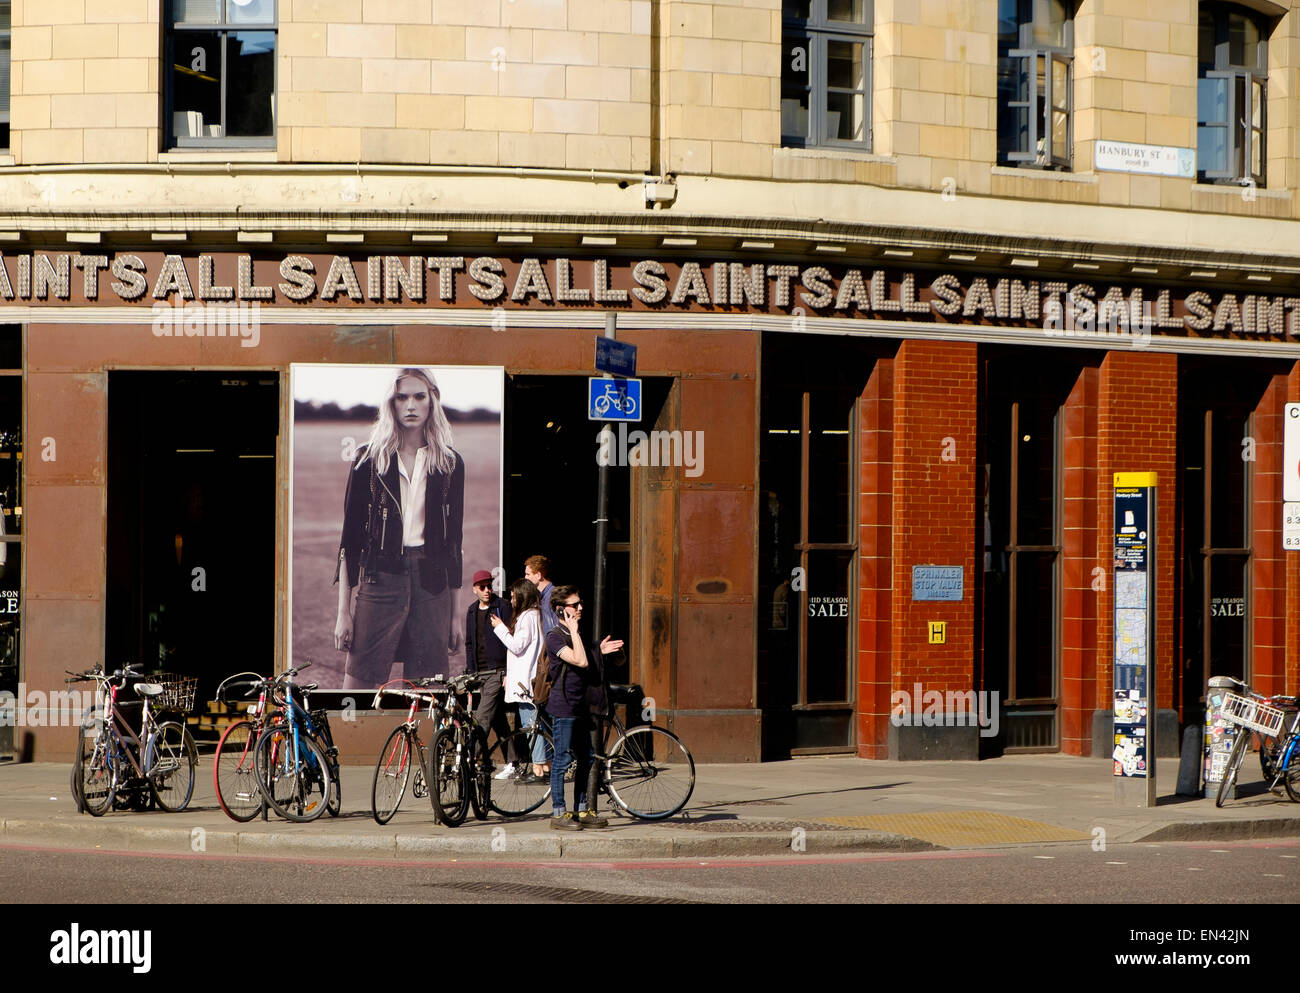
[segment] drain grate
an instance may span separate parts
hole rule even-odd
[[[503,882],[465,881],[433,884],[438,888],[470,893],[478,893],[500,896],[520,897],[538,900],[552,900],[565,903],[681,904],[696,904],[697,901],[664,897],[656,897],[614,893],[565,887]]]

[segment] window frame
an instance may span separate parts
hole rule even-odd
[[[1268,47],[1272,24],[1264,14],[1245,5],[1227,2],[1203,2],[1198,5],[1197,124],[1197,183],[1265,187],[1267,178],[1268,82]],[[1230,62],[1229,18],[1234,12],[1255,23],[1259,36],[1255,66]],[[1201,128],[1222,128],[1226,135],[1227,169],[1202,169],[1199,156]],[[1201,80],[1225,79],[1227,94],[1226,118],[1203,121],[1199,94]],[[1199,47],[1200,13],[1207,10],[1211,14],[1214,39],[1214,65],[1200,62]],[[1252,125],[1253,91],[1257,82],[1260,88],[1259,127]],[[1251,163],[1256,134],[1259,145],[1260,173],[1253,172]],[[1236,90],[1239,80],[1244,96],[1243,114],[1238,114]],[[1239,151],[1241,157],[1242,169],[1233,168]]]
[[[1063,43],[1058,46],[1035,42],[1034,34],[1033,0],[1017,0],[1017,46],[998,56],[999,63],[1004,57],[1017,63],[1014,73],[1018,81],[1017,92],[1021,98],[999,102],[998,116],[1020,109],[1027,111],[1028,128],[1025,146],[1006,152],[1002,163],[1017,167],[1072,171],[1074,136],[1074,3],[1070,0],[1062,2],[1067,14],[1063,27]],[[1065,109],[1066,125],[1063,150],[1054,148],[1052,122],[1055,106],[1054,66],[1059,63],[1065,66]],[[1041,59],[1044,65],[1043,110],[1041,116],[1035,110],[1038,100],[1038,67]],[[1004,154],[999,148],[998,156],[1002,159]]]
[[[786,58],[791,45],[801,39],[807,51],[808,134],[803,135],[781,133],[780,147],[815,148],[870,152],[873,146],[873,123],[872,106],[874,43],[874,0],[864,0],[864,21],[860,23],[830,20],[828,10],[829,0],[807,0],[808,18],[791,14],[788,3],[783,6],[782,31],[782,59]],[[828,51],[829,42],[843,42],[863,45],[863,69],[862,90],[833,87],[836,93],[861,93],[863,101],[863,137],[859,140],[828,137],[825,118],[829,110]]]
[[[5,139],[0,142],[0,151],[8,151],[12,144],[9,128],[11,124],[11,112],[12,46],[12,2],[8,2],[4,5],[9,8],[9,25],[0,29],[0,37],[6,44],[6,63],[3,75],[4,81],[2,97],[4,102],[0,112],[0,124],[5,125]]]
[[[274,13],[270,22],[247,23],[226,21],[226,0],[220,0],[220,20],[214,23],[178,22],[174,18],[175,0],[164,0],[164,120],[167,150],[240,149],[273,149],[277,147],[278,134],[279,0],[271,0]],[[176,135],[174,128],[175,96],[173,82],[177,33],[202,32],[220,35],[220,50],[221,66],[220,121],[223,133],[222,137]],[[270,32],[276,37],[272,69],[271,116],[272,134],[268,136],[227,136],[227,51],[229,35],[241,32]]]

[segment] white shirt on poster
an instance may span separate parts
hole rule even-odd
[[[428,446],[417,449],[411,474],[408,475],[399,453],[393,453],[398,462],[400,478],[401,509],[403,524],[403,545],[408,546],[420,546],[424,545],[425,509],[425,496],[428,473]]]

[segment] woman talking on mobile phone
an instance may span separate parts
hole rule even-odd
[[[395,370],[367,444],[359,449],[347,478],[343,527],[335,579],[339,586],[335,648],[347,652],[343,689],[372,688],[391,678],[394,663],[402,662],[406,679],[447,673],[451,634],[452,590],[462,586],[462,534],[465,475],[464,461],[452,447],[452,434],[433,374],[426,369],[409,367]]]

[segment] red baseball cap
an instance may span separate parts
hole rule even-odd
[[[478,570],[473,575],[471,585],[476,586],[484,582],[491,583],[492,579],[492,573],[486,570]]]

